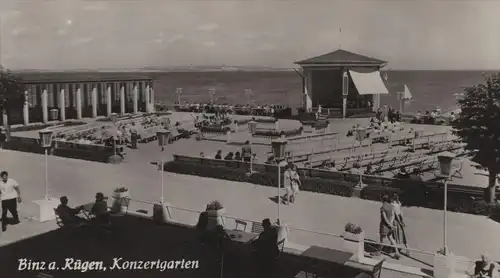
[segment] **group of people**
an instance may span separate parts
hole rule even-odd
[[[261,222],[263,230],[260,234],[249,242],[253,248],[253,258],[256,264],[259,277],[272,277],[273,272],[276,260],[280,253],[280,249],[278,245],[280,241],[284,242],[284,238],[279,238],[280,234],[278,229],[280,224],[278,219],[276,226],[272,224],[268,217]],[[219,224],[212,227],[210,224],[210,216],[207,210],[200,213],[196,227],[199,233],[200,242],[215,252],[215,256],[222,256],[226,251],[226,243],[232,240],[232,239],[227,233],[223,225]],[[219,262],[223,259],[218,259],[219,264],[218,267],[223,267],[222,263]],[[220,270],[216,269],[218,275]]]
[[[399,246],[404,247],[406,255],[409,255],[408,246],[408,242],[405,230],[406,225],[405,224],[401,207],[401,203],[398,194],[394,193],[390,198],[387,194],[382,196],[382,205],[380,209],[380,217],[381,217],[379,230],[380,238],[380,242],[383,243],[387,240],[391,246]],[[400,259],[400,248],[391,248],[393,251],[392,256],[396,259]],[[377,256],[381,253],[383,246],[379,245]]]
[[[392,123],[397,122],[401,122],[401,113],[400,111],[386,105],[385,104],[383,108],[378,108],[376,112],[376,120],[377,118],[379,122],[390,122]]]
[[[257,158],[256,153],[253,153],[252,150],[251,146],[250,141],[247,140],[244,145],[241,149],[241,152],[237,151],[235,153],[231,152],[228,152],[224,157],[224,155],[220,149],[215,153],[214,159],[236,161],[241,161],[248,162],[257,163]],[[200,156],[204,157],[204,153],[201,153]]]
[[[225,104],[203,103],[188,103],[181,106],[177,106],[177,110],[186,112],[207,113],[212,113],[218,115],[229,115],[233,114],[242,115],[267,116],[275,116],[275,114],[288,108],[284,105],[279,104],[263,105],[243,105],[239,104],[235,105]]]
[[[81,215],[83,210],[85,209],[84,206],[80,206],[72,208],[68,205],[69,199],[65,196],[60,197],[60,205],[57,207],[55,212],[62,222],[65,227],[79,227],[86,226],[92,224],[109,229],[111,226],[111,214],[108,210],[108,207],[106,199],[103,193],[100,192],[95,195],[95,201],[93,205],[88,213],[92,216],[91,218],[83,217]]]

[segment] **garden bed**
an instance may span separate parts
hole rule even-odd
[[[301,135],[302,133],[303,128],[301,126],[300,128],[291,130],[275,131],[277,130],[256,130],[254,135],[256,136],[275,137],[279,137],[282,135],[284,135],[286,137],[292,137]]]
[[[208,132],[206,133],[213,132],[219,132],[224,133],[230,131],[230,127],[229,127],[222,125],[211,125],[209,126],[202,126],[200,129],[201,132]]]
[[[66,127],[84,125],[88,123],[81,121],[68,121],[62,123],[58,122],[54,123],[50,123],[46,124],[42,123],[31,124],[27,126],[19,126],[13,127],[11,128],[11,132],[22,132],[26,131],[39,130],[55,126],[62,125]]]
[[[171,172],[183,174],[214,178],[239,182],[243,182],[275,187],[277,186],[277,177],[275,172],[269,167],[265,167],[263,171],[254,173],[251,175],[246,175],[249,166],[244,163],[239,163],[235,164],[228,161],[227,166],[221,165],[211,165],[209,160],[202,164],[177,161],[172,161],[165,164],[165,170]],[[443,196],[442,188],[428,186],[422,182],[415,184],[403,184],[401,180],[394,180],[393,182],[382,185],[372,184],[367,185],[361,192],[360,197],[367,200],[380,201],[382,195],[386,194],[390,196],[395,193],[399,193],[402,203],[406,206],[423,207],[432,209],[443,210]],[[357,182],[357,179],[352,179],[348,177],[336,179],[326,179],[301,175],[301,179],[302,183],[301,190],[319,193],[349,197],[353,197],[353,189]],[[448,210],[450,211],[471,214],[493,216],[500,218],[500,208],[497,206],[491,207],[479,197],[467,193],[450,191],[448,194]],[[307,171],[300,172],[307,174]]]

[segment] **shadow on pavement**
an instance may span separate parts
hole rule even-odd
[[[213,250],[200,244],[196,230],[179,226],[163,224],[157,224],[150,220],[130,216],[126,216],[116,220],[112,233],[90,227],[86,227],[70,229],[63,228],[0,247],[0,272],[3,277],[21,278],[28,277],[52,277],[57,278],[66,277],[70,278],[77,277],[107,278],[118,277],[201,277],[205,278],[220,277],[220,254],[215,254]],[[141,261],[194,260],[199,262],[199,269],[168,269],[163,272],[159,270],[109,270],[113,264],[113,258],[123,258],[123,261]],[[49,262],[56,262],[58,267],[63,268],[66,258],[84,262],[93,261],[102,261],[107,268],[107,271],[92,271],[84,272],[76,270],[30,270],[18,271],[19,259],[26,259],[32,262],[45,262],[47,269]],[[224,277],[256,277],[252,270],[254,265],[252,259],[247,256],[226,256],[224,263]],[[293,277],[299,271],[284,263],[273,277]],[[53,276],[36,276],[40,273],[45,273]]]

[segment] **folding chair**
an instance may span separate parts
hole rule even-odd
[[[235,220],[236,226],[235,228],[236,230],[245,231],[247,226],[247,222],[245,221],[240,220],[236,219]],[[242,226],[242,229],[237,228],[240,226]]]
[[[259,234],[263,231],[263,227],[261,223],[259,222],[253,222],[252,225],[251,229],[251,233],[255,234]]]
[[[57,211],[54,207],[54,211],[56,219],[56,224],[61,228],[65,227],[64,226],[64,224],[57,212]]]

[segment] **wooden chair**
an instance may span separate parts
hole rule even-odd
[[[245,221],[240,220],[236,219],[235,220],[236,226],[235,228],[236,230],[245,231],[247,226],[247,222]],[[237,228],[240,227],[241,225],[242,229]]]
[[[61,228],[65,227],[64,226],[64,224],[57,212],[58,211],[54,208],[55,217],[56,221],[56,224]]]
[[[253,222],[252,225],[251,229],[251,233],[255,234],[259,234],[263,231],[263,227],[261,223],[259,222]]]
[[[385,260],[385,259],[375,265],[373,269],[369,273],[363,272],[354,277],[356,278],[379,278],[381,277],[382,267]]]

